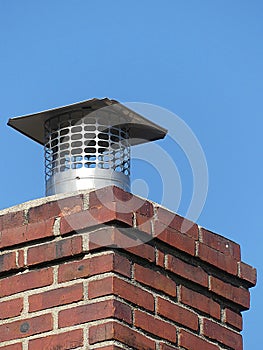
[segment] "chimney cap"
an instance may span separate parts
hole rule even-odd
[[[90,113],[104,107],[110,108],[114,112],[125,117],[129,126],[130,144],[135,145],[164,138],[167,133],[166,129],[152,122],[119,102],[118,101],[106,98],[100,99],[94,98],[88,100],[39,112],[33,114],[25,115],[9,119],[8,125],[35,141],[43,145],[45,144],[44,135],[44,125],[47,120],[62,113],[67,113],[81,109],[86,110]]]

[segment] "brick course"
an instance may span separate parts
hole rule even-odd
[[[116,187],[109,187],[96,191],[56,200],[51,197],[42,204],[33,205],[21,211],[21,206],[0,216],[0,349],[10,350],[61,349],[90,349],[113,350],[125,349],[156,350],[242,350],[242,311],[249,308],[250,298],[249,288],[256,284],[256,269],[241,261],[239,244],[202,228],[152,202],[136,197]]]

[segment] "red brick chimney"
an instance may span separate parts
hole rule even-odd
[[[11,350],[41,350],[91,349],[110,350],[116,349],[197,350],[242,350],[242,345],[242,311],[249,309],[249,288],[256,284],[256,270],[241,261],[239,245],[223,237],[199,227],[195,224],[188,225],[188,232],[182,231],[183,218],[147,200],[143,200],[113,186],[95,191],[84,191],[73,196],[65,195],[48,197],[44,199],[30,202],[0,212],[0,349]]]

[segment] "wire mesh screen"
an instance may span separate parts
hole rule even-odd
[[[90,168],[111,169],[129,176],[130,174],[130,154],[129,133],[128,129],[125,125],[125,120],[119,116],[106,110],[102,109],[88,114],[85,110],[79,110],[53,117],[45,122],[45,171],[46,181],[50,179],[54,174],[67,171],[71,169]]]

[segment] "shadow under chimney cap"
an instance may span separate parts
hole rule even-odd
[[[125,123],[129,128],[130,145],[135,145],[164,138],[167,133],[167,130],[154,123],[117,101],[106,98],[101,99],[93,98],[94,99],[87,100],[72,104],[44,111],[32,114],[9,119],[8,125],[37,142],[43,145],[45,144],[44,135],[44,125],[47,120],[58,115],[72,112],[76,110],[87,110],[87,115],[92,112],[106,107],[116,114],[125,117],[126,123]]]

